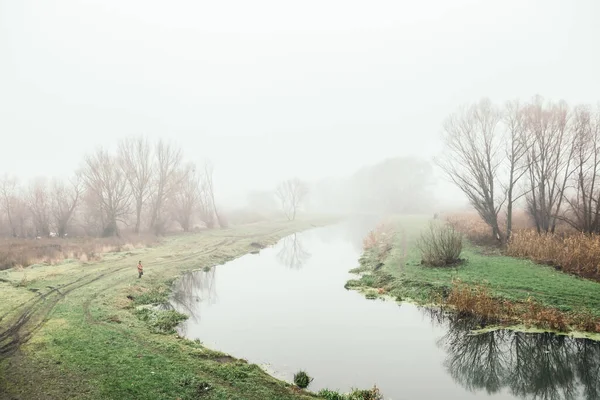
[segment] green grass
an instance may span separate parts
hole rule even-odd
[[[38,318],[46,320],[27,343],[11,357],[0,361],[0,398],[23,399],[246,399],[315,399],[315,394],[295,389],[291,385],[272,378],[257,366],[203,347],[201,343],[179,338],[173,331],[174,326],[185,317],[173,311],[163,311],[143,305],[164,303],[168,295],[168,288],[175,277],[187,271],[216,265],[253,251],[252,242],[272,244],[285,235],[330,221],[305,221],[261,223],[169,238],[159,246],[134,253],[119,253],[94,263],[69,262],[58,265],[27,268],[27,282],[22,286],[24,271],[4,270],[0,287],[0,327],[6,328],[16,316],[15,306],[37,296],[31,289],[47,292],[50,286],[64,285],[85,277],[97,279],[64,295],[47,315]],[[145,273],[142,279],[137,278],[137,259],[143,260]]]
[[[545,306],[565,311],[587,311],[600,318],[600,283],[565,274],[551,267],[536,264],[531,261],[504,256],[497,251],[474,246],[467,243],[461,256],[466,259],[463,264],[448,268],[437,268],[421,266],[420,252],[414,247],[421,231],[427,228],[428,219],[424,217],[397,218],[398,232],[393,249],[382,268],[374,272],[369,272],[373,261],[369,254],[365,254],[357,271],[367,273],[358,280],[347,282],[346,288],[383,287],[387,289],[388,294],[424,304],[430,303],[432,294],[450,290],[454,278],[468,284],[486,284],[491,295],[513,301],[524,301],[530,297]]]

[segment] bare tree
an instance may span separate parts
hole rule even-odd
[[[6,216],[10,226],[12,236],[15,237],[17,236],[16,226],[16,222],[14,217],[15,197],[16,197],[17,183],[16,178],[4,175],[0,181],[0,197],[1,205],[2,209]]]
[[[568,212],[561,218],[575,228],[585,233],[600,233],[600,187],[599,183],[600,175],[600,107],[594,112],[587,106],[580,106],[574,109],[571,127],[573,134],[573,165],[574,169],[573,184],[574,196],[565,195],[565,199],[568,205]]]
[[[192,218],[196,209],[199,205],[200,201],[202,187],[201,176],[196,170],[196,166],[190,163],[178,172],[182,176],[178,178],[179,184],[173,196],[173,208],[175,218],[180,224],[185,233],[189,231],[193,223]]]
[[[50,207],[54,225],[59,237],[65,237],[69,224],[73,216],[83,191],[82,181],[80,176],[77,174],[66,184],[62,181],[57,179],[53,180],[50,190]]]
[[[50,236],[50,198],[48,190],[48,186],[45,178],[39,177],[32,182],[26,196],[26,203],[32,215],[37,237],[38,236]]]
[[[506,149],[506,158],[508,165],[508,180],[505,188],[506,196],[506,238],[509,239],[512,233],[512,216],[514,203],[527,193],[524,189],[517,193],[517,185],[527,172],[529,165],[526,161],[528,152],[531,146],[531,141],[526,133],[525,124],[525,116],[522,108],[518,101],[513,101],[506,104],[504,112],[504,125],[506,129],[505,139],[507,144]]]
[[[204,168],[204,185],[205,199],[208,200],[207,209],[211,209],[215,216],[220,227],[225,228],[227,224],[224,219],[219,213],[216,205],[213,178],[214,168],[211,162],[206,162]]]
[[[181,149],[161,140],[156,144],[155,153],[156,160],[155,163],[155,171],[152,192],[152,204],[150,226],[156,233],[160,233],[164,232],[166,222],[164,214],[164,210],[167,203],[179,183],[177,180],[178,177],[177,172],[179,169],[183,156]]]
[[[122,169],[129,184],[135,207],[135,224],[134,229],[135,233],[140,233],[142,210],[149,198],[151,188],[153,169],[151,146],[147,138],[143,136],[138,137],[131,137],[123,140],[119,143],[118,154],[119,162]]]
[[[117,222],[124,222],[124,218],[129,212],[130,194],[126,178],[122,172],[118,164],[116,159],[105,150],[101,148],[94,153],[85,157],[82,172],[82,177],[87,190],[100,207],[103,225],[103,236],[119,235]]]
[[[304,182],[297,178],[293,178],[282,182],[276,187],[276,194],[280,201],[284,213],[288,220],[294,220],[296,217],[297,211],[302,204],[308,193],[308,187]]]
[[[572,138],[568,129],[569,112],[565,102],[545,104],[542,98],[538,96],[525,108],[526,128],[527,134],[532,142],[527,154],[528,174],[530,190],[527,196],[528,210],[535,222],[538,232],[554,232],[560,213],[565,191],[569,178],[573,172],[571,162],[574,149]]]
[[[445,123],[444,128],[445,154],[443,158],[438,160],[438,164],[452,181],[461,189],[483,220],[490,226],[493,235],[497,240],[501,240],[498,219],[498,215],[506,198],[500,186],[499,177],[499,169],[503,161],[501,153],[501,136],[498,127],[501,120],[501,112],[487,99],[482,99],[479,103],[450,116]]]

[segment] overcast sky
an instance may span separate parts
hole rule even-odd
[[[443,119],[460,105],[487,96],[498,102],[541,94],[549,98],[594,103],[600,100],[600,2],[595,0],[494,1],[490,0],[351,1],[347,0],[255,1],[43,0],[0,0],[0,171],[28,178],[37,175],[64,175],[78,167],[83,154],[100,145],[113,146],[123,136],[142,133],[155,137],[170,138],[184,147],[188,159],[200,162],[208,156],[216,166],[215,180],[222,198],[253,188],[272,188],[278,180],[295,175],[308,179],[349,173],[361,166],[392,156],[414,154],[429,158],[439,152],[438,139]]]

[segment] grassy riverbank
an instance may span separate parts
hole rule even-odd
[[[305,221],[260,223],[169,238],[156,247],[107,254],[98,262],[66,261],[58,265],[40,265],[20,270],[10,269],[0,273],[0,333],[0,350],[7,352],[0,356],[0,399],[7,399],[222,399],[307,399],[316,397],[270,377],[257,366],[205,348],[199,343],[178,338],[171,328],[181,317],[174,312],[140,311],[137,306],[159,302],[166,298],[171,281],[182,272],[217,265],[255,250],[258,244],[269,245],[286,235],[331,221]],[[138,281],[136,267],[139,258],[145,265],[145,276]],[[9,344],[22,341],[18,347]]]
[[[422,266],[420,253],[416,246],[416,242],[422,230],[427,227],[428,221],[426,217],[403,217],[392,221],[397,230],[392,248],[380,268],[374,268],[378,261],[374,251],[366,251],[361,259],[361,266],[355,271],[362,273],[361,279],[348,282],[347,287],[363,289],[369,298],[377,298],[382,291],[399,299],[410,300],[421,304],[444,303],[477,314],[488,313],[507,325],[522,324],[541,328],[567,331],[572,330],[600,331],[600,283],[587,280],[563,273],[551,267],[536,264],[531,261],[504,256],[497,250],[467,244],[462,254],[465,262],[454,267],[436,268]],[[462,295],[464,302],[455,300]],[[483,302],[488,309],[482,309]]]

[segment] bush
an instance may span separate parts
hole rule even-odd
[[[460,257],[462,250],[462,235],[451,226],[446,224],[431,223],[428,231],[422,233],[420,238],[417,243],[418,248],[422,254],[422,264],[439,267],[454,265],[461,261]]]
[[[312,381],[313,379],[304,371],[298,371],[294,376],[294,382],[298,387],[302,389],[306,389]]]

